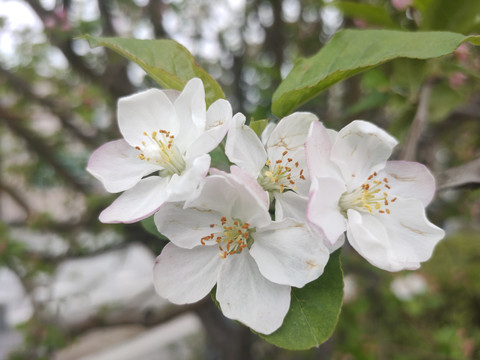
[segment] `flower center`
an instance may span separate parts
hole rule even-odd
[[[341,197],[339,201],[339,205],[345,216],[348,209],[354,209],[358,211],[365,212],[372,214],[391,214],[390,210],[388,207],[390,202],[395,202],[398,197],[392,197],[387,193],[391,188],[388,183],[388,178],[378,179],[378,174],[375,172],[369,176],[366,182],[356,189],[350,192],[345,192]]]
[[[186,165],[183,156],[178,148],[174,145],[174,135],[167,131],[164,130],[154,131],[150,135],[145,132],[142,134],[148,139],[141,142],[141,146],[137,146],[136,149],[141,152],[137,157],[148,162],[152,162],[163,167],[166,175],[181,174],[185,169]]]
[[[215,241],[218,245],[220,252],[220,256],[224,259],[229,255],[241,253],[244,248],[249,247],[253,244],[253,240],[250,236],[250,234],[253,230],[248,223],[244,223],[238,220],[227,219],[224,215],[220,220],[222,224],[210,224],[210,228],[212,228],[212,233],[200,239],[201,245],[206,245],[206,241]]]
[[[287,157],[288,151],[284,151],[281,158],[273,162],[269,159],[268,159],[258,178],[258,181],[265,191],[272,192],[279,192],[281,193],[286,190],[291,190],[296,191],[297,189],[296,183],[300,180],[305,180],[303,173],[304,170],[299,168],[299,163],[297,162],[293,163],[293,158]]]

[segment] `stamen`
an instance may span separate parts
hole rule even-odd
[[[348,209],[354,209],[372,214],[390,214],[391,212],[388,208],[390,202],[394,202],[397,198],[395,196],[392,200],[386,190],[390,190],[391,188],[388,184],[388,178],[384,178],[381,180],[375,178],[378,174],[375,172],[369,175],[366,182],[356,189],[342,195],[339,201],[339,206],[345,214]]]
[[[265,190],[271,192],[279,192],[281,193],[288,190],[297,191],[297,182],[300,180],[306,180],[306,178],[303,174],[303,169],[298,169],[299,165],[299,162],[295,162],[295,169],[290,165],[294,160],[287,156],[288,152],[286,149],[282,154],[280,159],[272,160],[274,159],[268,159],[262,172],[258,179],[258,181]]]
[[[141,146],[134,147],[141,153],[137,156],[139,159],[158,164],[168,175],[181,174],[185,169],[186,165],[183,156],[179,150],[174,144],[174,135],[172,135],[168,132],[164,130],[158,130],[158,132],[153,130],[150,135],[145,132],[142,133],[147,139],[147,141],[141,141]]]
[[[232,255],[237,253],[241,253],[244,248],[251,246],[253,240],[250,235],[251,230],[249,223],[242,223],[242,221],[234,219],[228,219],[223,215],[220,220],[220,224],[210,224],[210,228],[214,228],[217,231],[201,238],[200,243],[206,246],[208,241],[213,240],[217,244],[220,251],[219,254],[224,260],[228,255]]]

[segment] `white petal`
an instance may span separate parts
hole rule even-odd
[[[217,290],[216,297],[220,304],[222,311],[226,317],[239,321],[260,333],[269,334],[278,329],[281,325],[290,305],[290,287],[273,283],[264,278],[259,271],[254,259],[249,255],[246,250],[241,253],[228,257],[219,275],[217,286]]]
[[[328,131],[321,122],[313,122],[310,127],[308,135],[306,139],[305,148],[306,161],[310,178],[317,177],[330,177],[343,180],[338,168],[335,164],[330,161],[330,155],[333,144]]]
[[[276,124],[272,122],[268,122],[260,137],[261,139],[262,144],[266,145],[271,134],[275,128],[276,126]]]
[[[280,220],[288,217],[295,219],[299,221],[306,221],[306,210],[308,202],[308,197],[302,196],[292,191],[289,191],[281,193],[274,193],[275,201],[275,219]]]
[[[186,207],[195,207],[214,210],[225,216],[247,222],[253,227],[264,226],[270,223],[271,219],[264,202],[260,197],[256,196],[244,185],[233,179],[231,174],[225,175],[212,175],[205,178],[196,197],[186,202]]]
[[[346,220],[340,211],[338,204],[340,197],[345,191],[345,185],[341,182],[333,178],[316,178],[312,180],[312,187],[307,209],[307,220],[314,226],[318,227],[325,235],[333,246],[346,229]]]
[[[139,182],[143,176],[147,175],[159,169],[159,166],[153,164],[146,161],[140,160],[137,156],[139,152],[122,139],[109,142],[94,151],[89,160],[86,170],[103,183],[107,191],[115,193],[129,189]]]
[[[205,178],[201,183],[199,188],[193,197],[186,201],[185,207],[198,208],[204,210],[213,210],[225,216],[230,214],[232,205],[231,200],[235,191],[232,191],[232,185],[226,180],[226,176],[218,174],[219,175],[211,175]]]
[[[380,218],[369,214],[364,214],[352,209],[348,209],[348,226],[347,233],[348,241],[356,251],[373,265],[386,270],[393,269],[395,265],[390,264],[393,257],[391,240]]]
[[[344,245],[346,238],[345,234],[343,232],[334,244],[331,244],[326,237],[324,243],[328,250],[330,254],[342,247]],[[311,230],[315,232],[316,229],[312,227],[311,226]],[[322,231],[320,234],[319,232],[319,236],[324,236]]]
[[[266,148],[269,159],[281,159],[283,153],[287,151],[291,153],[304,148],[305,142],[309,129],[311,123],[319,120],[314,114],[306,112],[296,112],[284,118],[282,118],[272,132],[267,142]]]
[[[222,260],[213,247],[200,247],[190,250],[180,248],[169,242],[165,247],[162,252],[157,258],[153,272],[153,279],[156,292],[161,296],[176,304],[184,304],[196,302],[206,296],[211,290],[215,284],[222,265]]]
[[[229,122],[232,117],[232,108],[229,102],[223,99],[219,99],[210,105],[207,111],[206,129],[207,131],[212,129],[217,128],[229,123]]]
[[[219,99],[210,106],[207,112],[207,120],[205,132],[198,137],[190,146],[187,150],[186,157],[199,156],[199,155],[208,153],[218,146],[225,136],[230,125],[230,122],[232,118],[232,111],[230,103],[223,99]]]
[[[186,170],[180,175],[175,174],[172,176],[167,189],[170,201],[184,201],[191,197],[195,192],[200,183],[207,174],[210,166],[210,156],[206,154],[193,159],[186,160]]]
[[[231,126],[228,133],[225,149],[225,153],[230,161],[248,172],[253,176],[257,178],[267,159],[267,156],[263,145],[254,131],[245,124],[245,117],[239,113],[233,117]]]
[[[355,120],[338,132],[337,138],[331,150],[331,160],[335,162],[339,167],[350,191],[363,184],[370,174],[383,168],[393,149],[396,145],[397,141],[387,133],[373,124],[365,121]]]
[[[427,206],[433,198],[435,191],[435,179],[428,169],[422,164],[416,162],[402,161],[388,161],[384,169],[379,174],[379,178],[388,178],[388,183],[391,188],[389,192],[393,195],[404,198],[415,198],[421,200],[424,206]]]
[[[99,215],[99,220],[104,223],[132,223],[143,219],[151,215],[167,200],[168,196],[166,189],[168,182],[168,178],[164,178],[157,176],[152,176],[142,180],[136,185],[122,194],[107,208]]]
[[[211,234],[212,232],[211,224],[221,224],[221,219],[222,215],[214,211],[195,208],[183,208],[183,203],[167,203],[160,207],[160,208],[154,216],[154,221],[157,227],[158,231],[164,235],[177,246],[188,249],[198,246],[202,246],[201,241],[202,238]],[[212,245],[212,242],[207,242],[206,245]]]
[[[251,191],[252,194],[260,199],[266,208],[270,207],[269,206],[269,199],[268,194],[250,174],[237,166],[232,165],[230,168],[231,178],[238,181],[239,183],[244,185],[247,189]]]
[[[410,269],[407,265],[411,263],[415,266],[420,266],[419,263],[428,260],[431,256],[436,245],[445,235],[444,231],[440,228],[433,224],[427,219],[424,207],[420,200],[416,199],[405,199],[399,198],[394,203],[390,203],[389,207],[391,212],[390,216],[382,216],[386,228],[391,238],[397,260],[401,265],[408,264],[403,268]]]
[[[174,104],[180,126],[180,131],[175,138],[175,143],[182,151],[186,151],[198,136],[205,131],[206,117],[206,108],[204,87],[202,81],[198,78],[192,78],[186,85]]]
[[[179,96],[180,95],[180,91],[172,89],[164,89],[161,91],[165,94],[172,104],[174,103]]]
[[[348,211],[349,228],[347,234],[349,242],[359,253],[375,266],[390,271],[411,270],[419,268],[421,263],[431,258],[435,246],[444,236],[444,231],[428,221],[422,203],[417,199],[399,199],[394,203],[390,203],[389,207],[391,214],[380,214],[376,216]]]
[[[146,140],[144,132],[150,136],[152,132],[161,130],[170,131],[175,135],[178,130],[177,120],[175,109],[168,97],[160,89],[151,89],[127,97],[121,98],[118,103],[118,121],[120,131],[127,142],[134,147],[140,145],[142,141]]]
[[[298,287],[302,287],[306,284],[318,278],[323,272],[325,266],[329,258],[329,252],[323,242],[323,239],[315,236],[306,225],[293,219],[285,219],[278,222],[277,221],[266,227],[261,229],[252,234],[255,240],[250,250],[251,255],[256,261],[261,273],[269,280],[276,283]]]

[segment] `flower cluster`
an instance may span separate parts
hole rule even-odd
[[[345,235],[354,249],[372,264],[386,270],[416,269],[431,256],[434,246],[444,235],[443,231],[428,221],[425,215],[425,207],[432,199],[435,189],[434,178],[422,164],[403,161],[387,161],[397,141],[373,124],[363,121],[354,121],[338,132],[326,129],[314,114],[302,112],[294,113],[267,127],[260,138],[245,122],[245,115],[233,115],[230,103],[218,99],[207,110],[203,85],[200,79],[191,79],[182,92],[152,89],[120,100],[118,106],[118,122],[123,139],[105,144],[92,154],[87,169],[111,192],[124,192],[99,216],[102,223],[134,222],[153,215],[158,230],[170,240],[156,260],[154,268],[154,285],[158,294],[177,304],[195,303],[216,288],[215,296],[225,316],[239,321],[263,334],[270,334],[280,327],[289,309],[291,287],[300,288],[321,276],[332,252],[344,244]],[[222,143],[231,166],[229,173],[210,167],[210,152]]]

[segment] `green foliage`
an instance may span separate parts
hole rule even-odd
[[[154,218],[155,217],[151,216],[147,218],[142,220],[141,223],[142,227],[149,233],[161,239],[165,239],[158,231],[156,226],[154,222]]]
[[[260,120],[250,121],[249,125],[259,137],[260,137],[262,133],[268,124],[268,119],[262,119]]]
[[[209,105],[219,98],[225,98],[223,91],[216,81],[202,68],[198,65],[194,58],[187,49],[175,41],[166,39],[158,40],[148,40],[113,38],[104,38],[85,35],[84,38],[87,39],[91,47],[104,46],[111,49],[139,65],[143,69],[160,85],[165,88],[170,89],[182,90],[187,81],[195,77],[199,77],[203,81],[205,88],[207,105]]]
[[[356,2],[346,1],[340,1],[332,3],[332,5],[339,9],[345,16],[352,17],[363,20],[370,24],[385,27],[391,29],[399,29],[400,27],[397,23],[393,21],[390,15],[384,6]]]
[[[453,1],[449,0],[436,0],[430,2],[428,6],[423,10],[422,17],[421,29],[436,30],[446,30],[464,33],[476,32],[480,29],[480,25],[478,22],[478,15],[480,12],[480,1],[462,0]]]
[[[340,249],[332,254],[323,274],[321,277],[300,289],[296,288],[292,288],[290,309],[286,316],[282,325],[277,331],[270,335],[260,335],[265,340],[277,346],[292,350],[300,350],[307,349],[318,346],[328,339],[336,326],[343,300],[343,275],[339,258],[340,254]]]
[[[317,54],[310,58],[297,61],[292,70],[274,93],[272,107],[274,113],[280,117],[288,114],[327,88],[336,83],[361,72],[397,58],[404,58],[426,59],[438,57],[451,53],[464,41],[480,42],[480,36],[466,37],[460,34],[445,32],[409,32],[382,30],[344,30],[337,33]]]
[[[390,290],[390,285],[394,279],[412,274],[408,272],[392,274],[380,271],[363,262],[352,253],[342,259],[346,274],[353,275],[357,285],[355,297],[348,300],[343,307],[341,316],[332,340],[335,345],[334,359],[348,358],[373,360],[378,359],[391,359],[406,360],[413,359],[428,360],[432,359],[457,360],[479,359],[480,353],[480,310],[478,306],[480,299],[480,274],[478,267],[480,244],[477,232],[462,232],[441,241],[435,251],[434,256],[415,273],[424,277],[428,285],[427,290],[408,299],[399,300]]]

